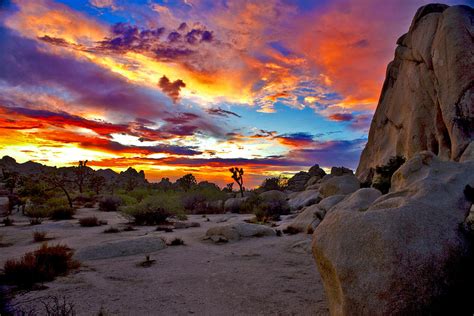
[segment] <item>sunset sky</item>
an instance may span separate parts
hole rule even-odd
[[[176,178],[186,173],[192,173],[200,180],[210,180],[222,184],[230,182],[228,168],[235,165],[245,168],[247,186],[256,186],[266,177],[297,172],[317,163],[324,167],[341,166],[356,168],[360,153],[367,140],[368,127],[380,93],[387,63],[392,60],[397,38],[407,31],[416,9],[430,1],[408,0],[264,0],[161,0],[122,1],[118,0],[30,0],[0,1],[0,156],[9,155],[21,162],[31,160],[50,165],[69,165],[87,159],[92,168],[111,168],[120,172],[130,166],[145,172],[149,181],[157,181],[164,177]],[[466,0],[447,4],[468,4]]]

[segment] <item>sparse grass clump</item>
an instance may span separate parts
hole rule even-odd
[[[37,231],[33,232],[33,238],[34,242],[41,242],[45,241],[49,239],[47,236],[47,232],[41,231]]]
[[[145,258],[145,260],[137,264],[138,266],[145,267],[149,267],[157,262],[155,261],[157,260],[150,259],[150,257],[148,254]]]
[[[3,219],[2,224],[3,222],[4,226],[13,226],[14,220],[9,218],[10,217],[5,217],[7,218]]]
[[[136,231],[136,230],[133,226],[129,225],[127,226],[122,230],[127,232],[132,231]]]
[[[74,251],[65,245],[48,246],[47,244],[43,244],[40,248],[35,251],[26,253],[22,258],[18,260],[12,259],[7,261],[4,266],[3,279],[9,284],[13,284],[22,287],[30,287],[36,283],[41,282],[51,281],[57,276],[66,274],[70,270],[75,269],[79,267],[79,263],[72,259]]]
[[[81,227],[94,227],[98,226],[105,225],[108,223],[104,221],[100,221],[97,217],[93,216],[89,216],[91,217],[87,217],[79,219],[79,223]]]
[[[169,246],[174,246],[185,245],[184,241],[180,238],[178,237],[176,237],[174,238],[166,244]]]
[[[376,174],[373,181],[372,186],[373,188],[377,189],[383,193],[381,194],[387,194],[391,186],[391,178],[394,173],[405,163],[406,159],[401,156],[395,156],[390,158],[387,164],[381,166],[377,166],[375,169]]]
[[[106,229],[105,228],[104,233],[118,233],[121,231],[118,228],[114,227],[110,227]]]
[[[40,218],[33,218],[31,219],[30,220],[30,225],[33,226],[42,224],[42,219]]]
[[[53,220],[66,220],[73,219],[73,217],[75,213],[75,209],[68,207],[59,207],[57,208],[56,208],[51,211],[50,218]]]

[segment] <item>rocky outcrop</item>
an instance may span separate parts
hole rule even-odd
[[[288,187],[287,185],[288,190],[293,191],[302,191],[305,189],[305,185],[307,182],[311,177],[307,172],[301,171],[296,174],[291,178],[288,181]]]
[[[332,177],[327,180],[323,181],[320,187],[320,194],[324,197],[328,197],[334,195],[346,195],[352,193],[360,188],[360,184],[356,176],[352,174],[345,174],[347,175]]]
[[[246,201],[247,201],[248,197],[245,197],[241,198],[231,198],[227,199],[224,203],[224,211],[227,212],[236,213],[241,213],[239,212],[243,211],[243,206]]]
[[[474,161],[463,162],[443,161],[431,152],[420,152],[405,163],[392,177],[392,187],[390,193],[382,196],[375,189],[361,189],[331,208],[313,234],[313,253],[324,284],[332,315],[421,315],[451,313],[472,314],[474,307],[469,297],[472,292],[473,271],[472,235],[468,228],[470,221],[466,219],[472,206],[464,192],[467,184],[474,186]]]
[[[212,227],[208,229],[206,233],[205,240],[209,239],[217,243],[222,242],[237,241],[245,237],[256,237],[271,236],[275,236],[276,234],[275,230],[267,226],[247,223],[238,223],[234,224],[231,224]]]
[[[438,4],[431,4],[418,9],[408,33],[399,38],[394,60],[388,66],[385,80],[378,105],[371,124],[367,145],[363,151],[356,174],[363,183],[369,178],[375,166],[385,164],[391,156],[400,155],[408,159],[421,151],[428,150],[447,160],[459,161],[466,149],[474,140],[474,10],[467,6],[449,6]]]
[[[276,190],[272,190],[261,193],[260,195],[259,195],[262,200],[266,202],[269,202],[277,200],[287,200],[287,196],[284,192]]]
[[[318,190],[307,190],[305,191],[296,193],[293,195],[291,195],[289,201],[288,199],[288,204],[291,210],[294,211],[302,209],[303,207],[318,203],[321,199],[321,197]]]
[[[294,231],[308,233],[312,233],[313,231],[319,224],[324,217],[325,211],[319,208],[317,204],[306,207],[296,218],[293,219],[293,220],[287,227],[291,228],[293,232]]]

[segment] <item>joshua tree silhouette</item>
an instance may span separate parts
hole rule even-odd
[[[244,192],[243,183],[243,176],[244,172],[243,168],[234,167],[229,169],[229,170],[232,174],[232,179],[238,184],[240,189],[241,197],[244,197],[243,190]]]

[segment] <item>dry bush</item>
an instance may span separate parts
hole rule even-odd
[[[121,231],[117,228],[115,227],[111,227],[109,228],[104,230],[104,233],[118,233]]]
[[[176,246],[183,245],[185,244],[183,240],[181,238],[177,237],[175,237],[175,238],[168,242],[167,245],[170,246]]]
[[[57,276],[66,274],[71,270],[79,267],[79,263],[71,258],[75,252],[65,245],[48,246],[47,244],[44,244],[35,251],[24,254],[19,260],[12,259],[8,260],[4,265],[3,279],[8,283],[23,287],[30,287],[36,283],[41,282],[51,281]]]
[[[33,232],[33,238],[34,242],[41,242],[45,241],[49,239],[47,236],[47,232],[41,231],[37,231]]]
[[[79,219],[79,222],[80,226],[85,227],[94,227],[98,226],[105,225],[108,223],[104,221],[100,221],[97,217],[93,216],[90,217],[87,217]]]

